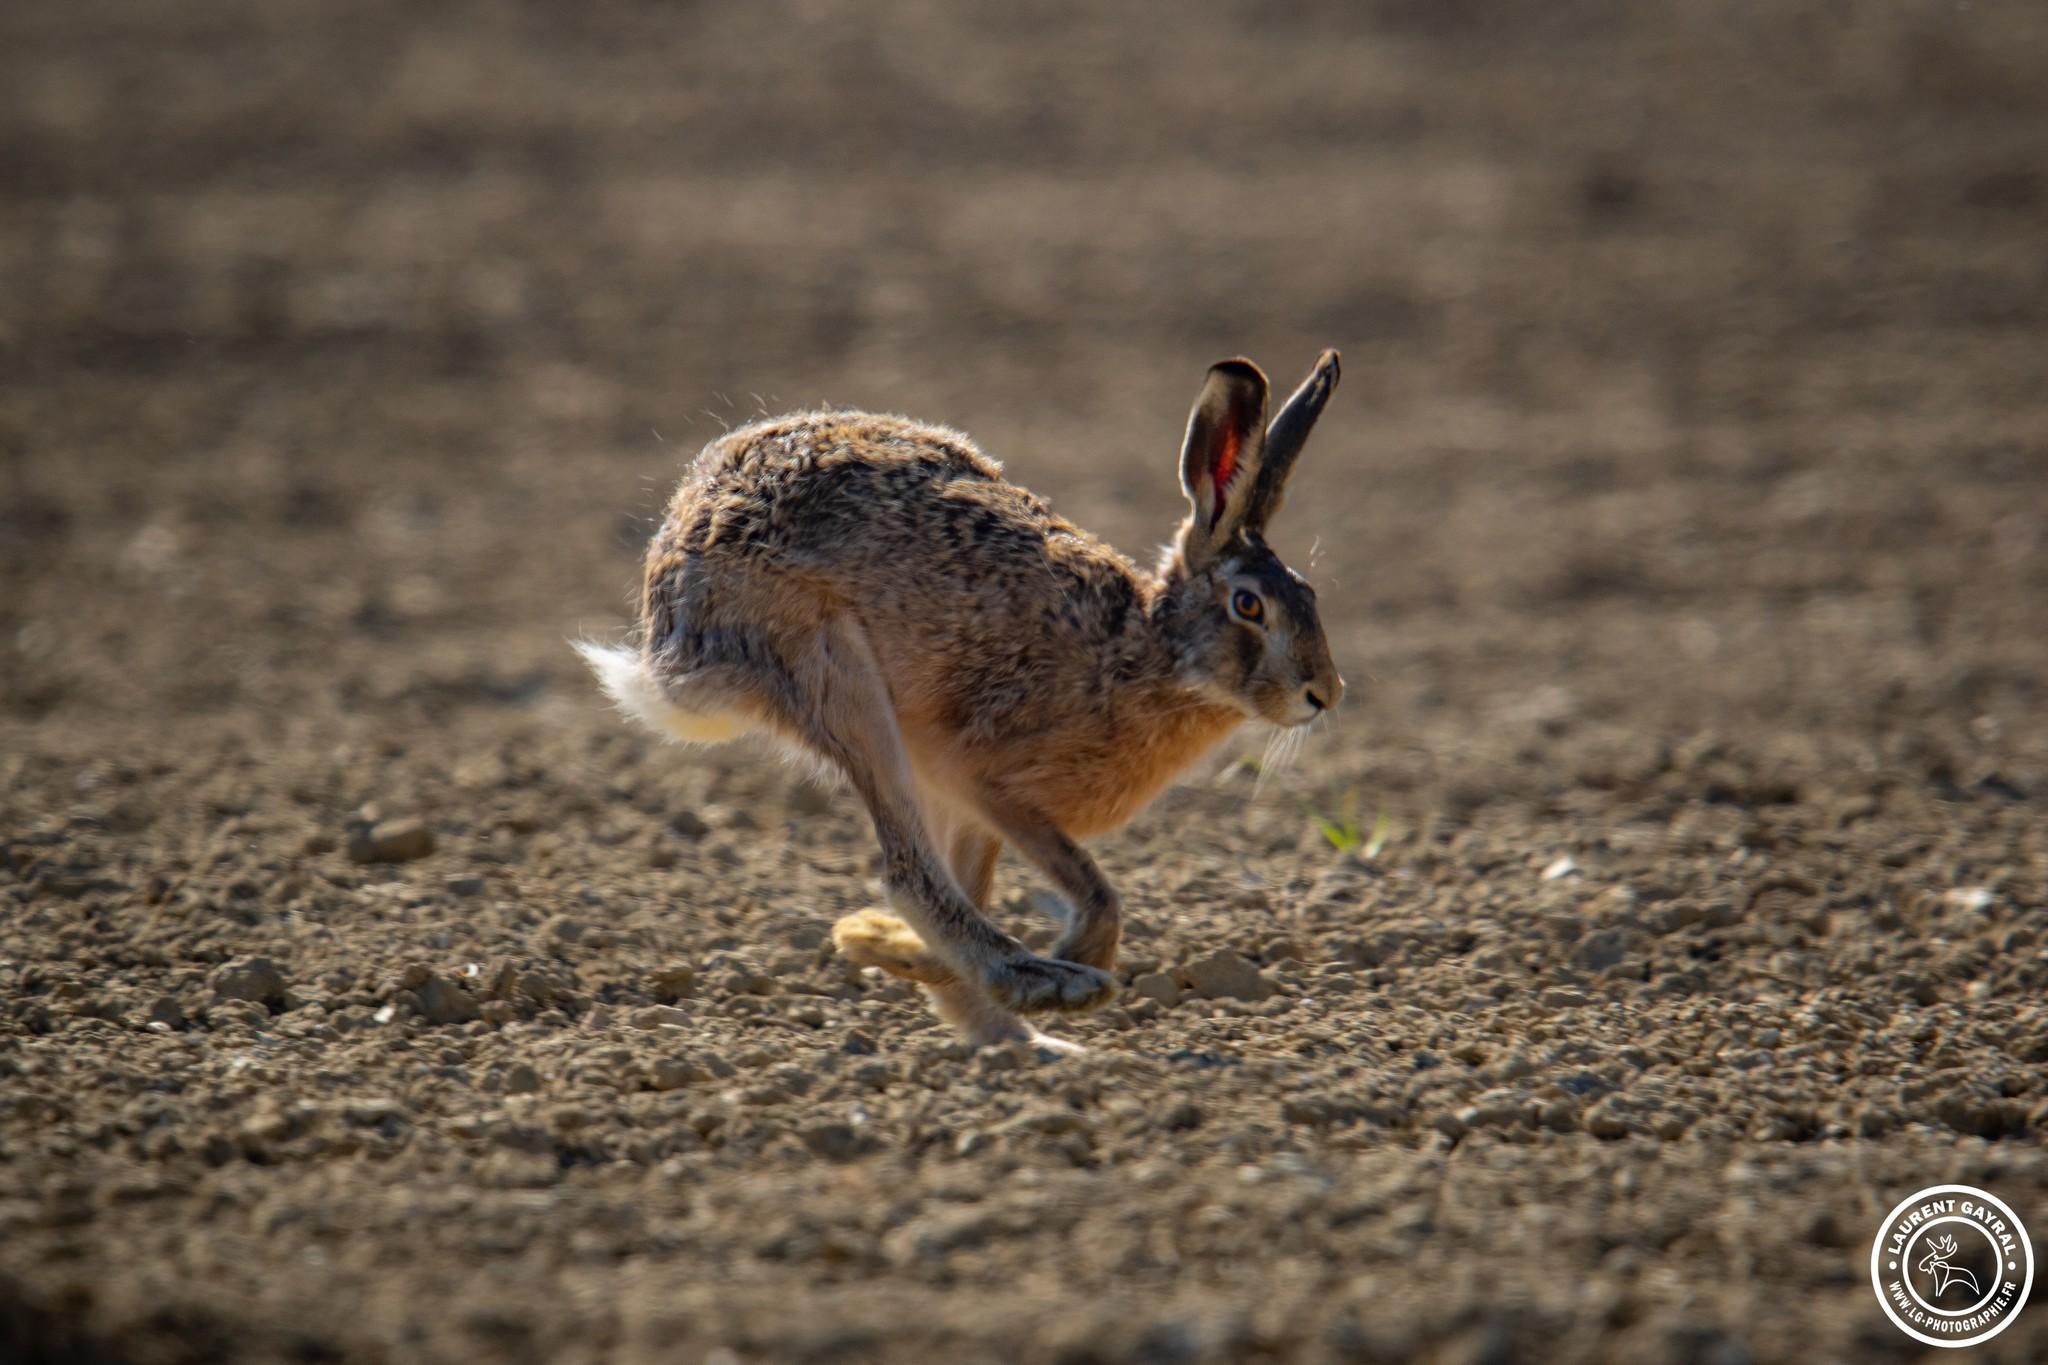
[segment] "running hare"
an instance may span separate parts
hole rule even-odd
[[[706,446],[674,496],[646,557],[638,649],[578,645],[612,699],[651,728],[687,742],[718,742],[755,729],[779,737],[845,776],[864,803],[881,846],[888,899],[903,919],[870,910],[840,921],[834,938],[848,957],[924,983],[941,1013],[977,1043],[1021,1038],[1056,1046],[1012,1012],[1087,1011],[1109,1001],[1120,931],[1120,899],[1076,840],[1121,826],[1177,773],[1247,718],[1300,726],[1336,704],[1343,690],[1308,586],[1263,541],[1295,460],[1339,376],[1338,354],[1327,350],[1268,427],[1266,377],[1242,358],[1214,365],[1189,417],[1179,475],[1191,509],[1156,571],[1147,573],[1013,484],[962,434],[896,417],[837,411],[792,415],[736,430]],[[1006,840],[1053,882],[1071,906],[1063,937],[1041,958],[983,917],[999,849]]]

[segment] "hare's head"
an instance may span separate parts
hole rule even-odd
[[[1345,688],[1329,651],[1311,587],[1267,546],[1264,532],[1280,506],[1290,472],[1339,375],[1338,355],[1325,350],[1307,379],[1267,425],[1268,381],[1255,365],[1238,358],[1214,365],[1191,413],[1181,459],[1181,481],[1191,506],[1163,572],[1165,604],[1178,649],[1181,674],[1211,696],[1275,724],[1302,725],[1336,704]]]

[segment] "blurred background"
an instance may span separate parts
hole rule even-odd
[[[700,1359],[1385,1360],[1898,1358],[1911,1344],[1879,1317],[1861,1261],[1885,1208],[1920,1184],[1969,1177],[2042,1211],[2048,676],[2048,7],[2039,0],[1304,0],[1155,6],[336,0],[80,0],[0,5],[0,1080],[0,1354],[25,1359]],[[1148,563],[1181,514],[1176,446],[1207,365],[1243,353],[1290,389],[1323,346],[1342,349],[1345,377],[1298,471],[1276,544],[1314,579],[1350,695],[1283,778],[1212,767],[1099,850],[1133,910],[1125,966],[1167,972],[1227,945],[1271,1000],[1127,1001],[1076,1029],[1099,1060],[1003,1071],[950,1051],[915,999],[837,965],[819,926],[873,898],[858,814],[744,748],[677,760],[609,715],[566,642],[626,631],[645,537],[682,466],[708,438],[759,415],[834,403],[957,425],[1060,510]],[[676,1049],[790,1072],[817,1131],[677,1061]],[[2040,1358],[2048,1316],[2039,1306],[1984,1360]],[[421,821],[364,862],[353,821]],[[1027,878],[1005,865],[1002,908],[1021,924]],[[688,1037],[619,1025],[653,1008]],[[1067,1117],[1004,1128],[1026,1104]]]
[[[101,3],[11,7],[0,21],[0,656],[11,724],[122,730],[451,705],[568,685],[564,635],[621,623],[648,519],[695,448],[750,416],[829,402],[958,424],[1064,510],[1145,560],[1179,511],[1172,459],[1188,401],[1211,360],[1243,352],[1289,387],[1324,344],[1343,349],[1346,375],[1281,533],[1283,551],[1315,560],[1341,657],[1382,725],[1509,700],[1684,724],[1842,725],[1867,742],[1899,712],[1992,718],[2037,761],[2048,436],[2048,15],[2035,3],[1770,4],[1192,3],[1152,17],[1094,6],[226,3]]]

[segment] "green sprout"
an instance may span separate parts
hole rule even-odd
[[[1391,830],[1391,821],[1385,811],[1381,810],[1377,814],[1369,837],[1362,850],[1363,857],[1369,860],[1377,858],[1385,846]]]
[[[1391,832],[1391,820],[1384,810],[1377,812],[1369,832],[1362,831],[1358,819],[1358,790],[1354,787],[1346,789],[1338,813],[1335,817],[1310,809],[1306,810],[1310,819],[1328,843],[1340,854],[1354,854],[1365,859],[1376,859],[1385,847]]]

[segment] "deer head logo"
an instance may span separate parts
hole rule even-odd
[[[1953,1235],[1945,1234],[1940,1237],[1928,1239],[1928,1253],[1916,1268],[1923,1273],[1930,1274],[1935,1278],[1934,1296],[1938,1297],[1954,1284],[1966,1285],[1972,1297],[1982,1293],[1973,1275],[1967,1270],[1950,1264],[1950,1259],[1957,1254],[1957,1244]]]

